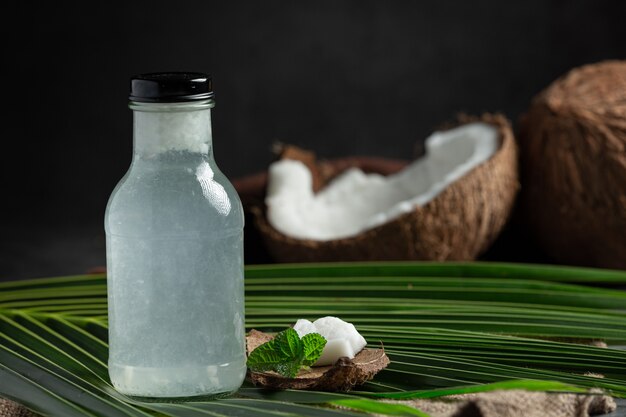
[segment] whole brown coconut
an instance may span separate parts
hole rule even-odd
[[[522,120],[521,147],[524,191],[522,200],[525,217],[536,240],[545,252],[560,262],[618,268],[626,268],[626,61],[606,61],[572,70],[534,98],[528,113]]]
[[[490,246],[507,221],[519,187],[516,145],[510,124],[502,115],[486,114],[481,117],[461,116],[459,124],[480,121],[494,125],[500,131],[501,145],[498,151],[488,160],[451,185],[427,204],[384,224],[361,233],[353,237],[324,241],[297,239],[281,233],[268,223],[263,207],[258,207],[254,210],[256,223],[269,251],[276,260],[282,262],[353,261],[392,260],[473,260]],[[329,178],[322,175],[322,185],[342,171],[335,170]],[[324,171],[323,165],[317,164],[317,170],[311,170],[314,176]]]

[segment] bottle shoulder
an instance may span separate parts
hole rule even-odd
[[[204,231],[232,229],[242,229],[244,225],[243,209],[238,194],[228,179],[209,160],[192,165],[174,165],[157,167],[134,163],[115,188],[108,202],[105,218],[105,227],[109,233],[131,229],[158,229],[164,233],[174,233],[200,230]]]

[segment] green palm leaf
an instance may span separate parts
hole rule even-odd
[[[245,384],[235,397],[212,401],[180,403],[143,403],[115,392],[108,379],[106,281],[105,276],[75,276],[0,283],[0,395],[20,402],[48,416],[237,416],[340,416],[359,415],[344,408],[398,415],[425,415],[396,405],[377,402],[376,398],[426,398],[459,393],[512,388],[577,392],[584,388],[599,387],[619,397],[626,397],[626,351],[566,343],[570,339],[600,339],[616,344],[626,344],[626,293],[605,286],[626,284],[626,272],[531,265],[468,263],[413,263],[379,263],[253,266],[246,269],[246,326],[268,331],[280,331],[300,317],[312,319],[326,315],[336,315],[355,324],[374,348],[383,344],[393,364],[352,394],[288,391],[270,393]],[[587,372],[602,373],[606,378],[588,377]],[[326,403],[333,403],[343,408],[327,408]]]

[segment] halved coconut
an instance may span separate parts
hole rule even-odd
[[[274,372],[250,372],[250,379],[256,385],[274,389],[307,389],[325,391],[347,391],[373,378],[375,374],[388,366],[389,360],[383,349],[372,349],[364,348],[354,358],[350,359],[346,357],[338,359],[333,365],[314,367],[307,371],[300,371],[295,378],[288,378]],[[246,337],[246,345],[248,354],[260,345],[269,341],[275,336],[252,329]]]
[[[560,262],[605,267],[626,268],[626,61],[608,61],[576,68],[557,80],[535,98],[522,122],[521,148],[524,191],[522,201],[526,219],[535,238],[544,251]]]
[[[256,223],[271,254],[279,261],[287,262],[314,261],[380,260],[406,259],[429,260],[471,260],[489,247],[507,221],[518,189],[516,146],[510,124],[502,115],[486,114],[478,118],[465,116],[460,118],[459,125],[481,122],[493,127],[497,136],[497,145],[494,153],[486,160],[445,186],[441,187],[422,204],[418,201],[411,201],[408,206],[403,202],[396,206],[398,215],[353,235],[334,238],[297,238],[279,230],[268,221],[266,210],[258,207],[255,211]],[[431,184],[433,189],[442,184]]]
[[[289,158],[299,160],[306,164],[312,170],[314,191],[318,191],[323,185],[342,172],[349,168],[357,168],[366,173],[375,173],[383,175],[389,175],[399,172],[408,165],[409,161],[379,157],[363,156],[355,156],[316,161],[315,154],[292,145],[276,144],[273,150],[279,159]],[[262,210],[265,198],[268,179],[267,170],[235,179],[232,182],[240,197],[244,208],[246,228],[244,230],[245,235],[244,242],[245,247],[244,251],[246,264],[259,263],[266,263],[272,261],[273,256],[269,254],[264,239],[255,224],[256,213]]]

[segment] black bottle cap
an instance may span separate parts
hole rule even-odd
[[[131,78],[131,85],[129,99],[136,102],[163,103],[182,102],[204,100],[210,99],[214,97],[212,89],[212,81],[211,77],[202,73],[188,72],[165,72],[163,73],[151,73],[136,75]]]

